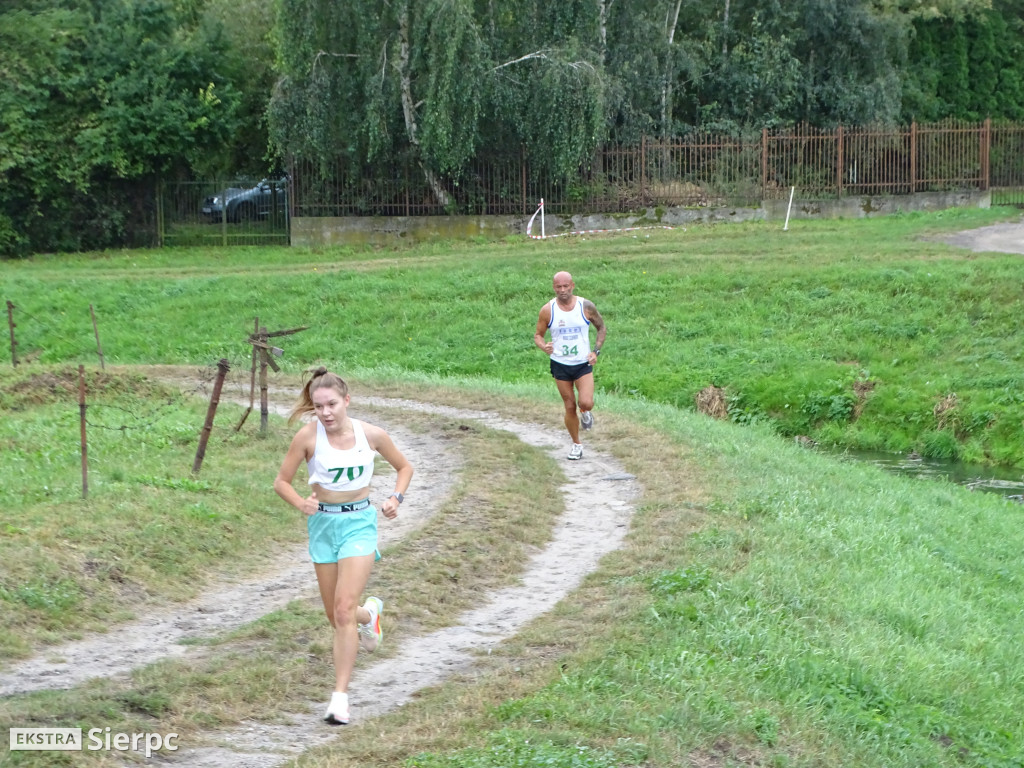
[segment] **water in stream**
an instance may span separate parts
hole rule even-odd
[[[927,479],[946,479],[974,490],[995,493],[1017,500],[1024,501],[1024,470],[973,464],[957,461],[938,460],[919,457],[915,454],[894,454],[879,452],[843,450],[836,453],[842,457],[862,461],[870,462],[883,469],[899,474]]]

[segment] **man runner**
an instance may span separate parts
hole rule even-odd
[[[574,294],[575,285],[569,272],[561,271],[554,275],[553,282],[555,297],[540,309],[534,340],[536,346],[550,356],[550,369],[565,407],[564,423],[574,444],[567,457],[570,461],[582,459],[583,449],[579,436],[580,425],[585,430],[591,429],[594,423],[592,411],[594,403],[593,368],[601,351],[606,335],[606,326],[594,303]],[[589,331],[591,324],[596,330],[595,346],[591,348]],[[551,340],[544,340],[549,331]]]

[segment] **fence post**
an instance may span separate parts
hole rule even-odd
[[[840,122],[837,129],[837,198],[843,197],[843,179],[844,157],[844,133],[843,126]]]
[[[253,409],[255,393],[255,384],[258,350],[254,344],[252,352],[250,392],[250,400],[249,405],[242,415],[238,423],[235,428],[235,432],[239,431]],[[253,338],[259,335],[259,322],[257,316],[254,321],[254,331]]]
[[[215,381],[210,403],[208,409],[206,420],[203,427],[192,469],[193,475],[198,475],[205,453],[206,447],[212,427],[221,391],[226,374],[230,366],[228,360],[222,358],[218,363],[218,373]]]
[[[640,160],[641,169],[640,176],[640,200],[642,205],[645,199],[646,163],[646,136],[645,134],[641,137]]]
[[[912,121],[910,128],[910,193],[913,194],[916,192],[917,179],[917,126],[916,121]]]
[[[228,243],[227,228],[227,195],[223,193],[221,202],[222,210],[221,231],[222,239],[222,246],[226,247]],[[226,186],[220,185],[219,188],[226,190]]]
[[[267,369],[269,365],[269,356],[267,346],[269,337],[268,332],[266,327],[261,327],[257,335],[258,341],[263,343],[259,348],[260,366],[260,376],[259,374],[261,397],[261,425],[260,430],[261,434],[265,434],[268,427],[268,416],[269,412],[268,403],[268,378]]]
[[[524,216],[529,214],[527,196],[527,182],[526,159],[526,150],[525,145],[521,145],[520,157],[522,212]]]
[[[15,336],[15,330],[16,325],[13,320],[13,314],[14,306],[10,300],[6,300],[10,333],[11,354],[13,367],[17,367],[18,363],[17,352],[16,353],[17,342]]]
[[[81,464],[82,474],[82,495],[83,499],[87,498],[88,488],[87,449],[86,424],[86,409],[85,388],[84,365],[79,365],[79,392],[80,426]]]
[[[762,192],[761,197],[763,202],[767,198],[768,156],[768,150],[767,129],[762,127],[761,152],[761,178]]]
[[[981,180],[981,191],[987,191],[990,187],[990,158],[991,136],[991,118],[986,118],[983,124],[981,133],[980,150],[980,161],[982,177]]]

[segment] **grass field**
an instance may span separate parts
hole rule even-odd
[[[598,303],[610,330],[598,372],[600,427],[586,437],[634,473],[644,488],[626,543],[570,599],[482,662],[479,675],[449,681],[392,714],[346,730],[344,741],[303,755],[293,766],[418,766],[422,768],[823,766],[1021,768],[1024,761],[1024,612],[1024,508],[993,495],[886,475],[872,467],[842,463],[794,444],[794,433],[851,445],[1022,463],[1018,256],[966,253],[935,242],[939,234],[994,222],[995,212],[959,211],[859,222],[797,222],[788,233],[762,224],[539,243],[520,240],[319,253],[271,249],[134,252],[49,257],[1,265],[5,298],[15,306],[21,367],[0,369],[0,611],[0,657],[9,661],[199,591],[218,572],[252,565],[252,555],[302,537],[269,485],[292,430],[273,417],[266,435],[215,429],[216,446],[198,479],[189,473],[206,404],[147,376],[150,366],[172,364],[208,372],[223,357],[244,381],[254,316],[271,330],[309,326],[281,340],[280,380],[294,384],[299,369],[320,361],[349,373],[356,390],[461,406],[483,403],[500,414],[557,425],[561,409],[531,336],[554,270],[571,269],[580,293]],[[103,722],[117,729],[197,731],[250,718],[267,721],[322,692],[329,638],[317,605],[297,603],[211,644],[198,663],[161,662],[120,680],[0,699],[0,728]],[[414,427],[448,434],[466,459],[450,502],[414,542],[397,546],[374,576],[409,620],[395,627],[394,644],[440,620],[422,609],[442,598],[464,606],[494,578],[514,578],[517,560],[551,526],[559,469],[527,449],[509,463],[507,437],[427,419]],[[90,384],[90,494],[80,498],[77,365],[86,365]],[[693,395],[712,383],[729,394],[730,421],[716,421],[693,411]],[[0,752],[0,766],[54,766],[54,753]],[[481,530],[500,530],[476,548],[452,538],[469,518]],[[521,526],[500,527],[526,491],[535,517]],[[464,562],[422,556],[449,547],[474,555]],[[93,305],[108,371],[100,371],[89,305]],[[103,764],[103,753],[82,753],[66,765]],[[934,408],[951,393],[958,395],[952,410]]]
[[[319,359],[349,369],[384,369],[519,382],[535,380],[539,367],[531,329],[556,269],[573,271],[580,294],[597,302],[611,329],[598,383],[603,391],[688,408],[700,390],[712,384],[725,390],[734,422],[766,422],[784,436],[807,435],[822,443],[1007,465],[1024,465],[1024,400],[1019,361],[1022,345],[1019,255],[968,252],[937,242],[937,235],[1006,218],[1006,212],[958,210],[854,222],[795,222],[788,232],[766,222],[541,242],[519,239],[471,244],[447,243],[392,250],[205,249],[142,251],[53,257],[3,265],[5,298],[14,304],[20,354],[43,362],[98,362],[91,305],[107,363],[214,365],[220,357],[247,368],[254,316],[271,331],[305,326],[309,329],[281,340],[285,370]],[[956,405],[935,415],[940,403]]]

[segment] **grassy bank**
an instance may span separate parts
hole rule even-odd
[[[560,405],[530,337],[555,269],[573,269],[580,293],[597,302],[610,326],[608,346],[598,371],[600,426],[586,440],[616,457],[644,488],[627,541],[572,596],[480,663],[479,671],[424,692],[398,711],[347,729],[337,744],[305,754],[292,765],[445,768],[731,766],[910,768],[1021,768],[1024,764],[1024,618],[1019,607],[1024,578],[1024,508],[990,494],[891,476],[800,448],[786,435],[805,434],[869,447],[949,449],[1019,463],[1018,326],[1019,256],[966,254],[924,238],[993,221],[992,212],[953,212],[861,222],[801,222],[786,234],[759,224],[602,239],[430,246],[413,250],[312,253],[270,250],[117,253],[1,264],[4,293],[16,305],[20,353],[32,361],[0,373],[0,611],[0,652],[7,661],[199,591],[220,573],[258,566],[267,553],[302,540],[303,531],[268,486],[292,431],[273,416],[265,438],[231,431],[240,409],[219,423],[200,477],[189,474],[210,390],[183,397],[135,367],[174,362],[207,376],[219,357],[231,361],[231,394],[246,393],[253,316],[272,329],[310,327],[280,340],[284,381],[320,359],[351,373],[357,391],[475,408],[559,427]],[[184,743],[213,727],[303,710],[330,678],[329,636],[318,605],[301,601],[209,643],[195,659],[162,661],[121,679],[0,699],[0,727],[73,726],[182,733]],[[502,580],[514,579],[524,552],[550,534],[560,473],[538,450],[515,447],[493,430],[401,414],[410,427],[447,435],[464,461],[448,501],[426,529],[394,547],[374,577],[391,596],[388,654],[449,615],[423,610],[443,597],[456,611]],[[90,494],[80,498],[77,363],[89,375]],[[102,765],[104,753],[0,753],[0,766]],[[725,387],[733,423],[694,413],[693,394],[708,384]],[[89,305],[95,308],[108,371],[99,371]],[[528,523],[509,525],[511,508],[535,514]],[[950,411],[934,409],[952,391],[958,398]]]
[[[14,302],[20,354],[46,362],[98,362],[91,304],[107,362],[212,365],[222,357],[241,369],[248,367],[254,316],[270,330],[309,327],[280,341],[286,371],[321,359],[344,368],[365,367],[522,382],[544,377],[543,361],[530,341],[538,310],[550,293],[551,274],[562,267],[575,273],[579,293],[597,302],[611,329],[598,380],[600,390],[686,408],[710,384],[724,389],[733,421],[767,423],[782,435],[808,435],[822,442],[862,449],[918,452],[925,456],[1024,466],[1024,399],[1020,372],[1021,256],[973,253],[939,243],[940,234],[992,223],[1008,213],[958,210],[861,221],[800,221],[785,232],[773,224],[757,223],[587,238],[436,244],[392,250],[336,250],[320,253],[273,249],[135,251],[1,264],[5,298]]]
[[[762,427],[746,427],[627,397],[609,396],[602,402],[600,426],[587,441],[615,456],[645,488],[626,544],[554,611],[484,659],[476,673],[451,680],[389,715],[350,727],[333,747],[309,751],[293,764],[307,768],[408,765],[423,768],[511,768],[524,765],[608,767],[710,765],[917,767],[922,765],[1018,768],[1024,755],[1024,654],[1019,594],[1024,582],[1022,508],[990,494],[973,494],[957,486],[905,479],[801,449]],[[231,561],[257,567],[280,533],[266,480],[272,474],[243,441],[227,440],[210,457],[201,489],[188,485],[188,454],[161,447],[164,499],[151,504],[147,483],[126,475],[122,485],[106,481],[106,456],[117,447],[96,445],[97,483],[90,500],[42,500],[4,513],[4,563],[58,551],[69,539],[51,534],[47,519],[64,511],[81,526],[134,527],[119,499],[141,498],[149,536],[125,538],[116,554],[101,552],[105,533],[75,537],[71,550],[95,563],[147,561],[151,549],[177,546],[178,568],[126,570],[115,585],[136,597],[125,606],[138,614],[173,587],[188,594]],[[295,603],[215,641],[189,661],[169,660],[141,669],[127,681],[100,680],[65,691],[20,695],[0,701],[0,726],[110,726],[113,730],[179,732],[185,745],[206,729],[252,719],[271,722],[317,698],[330,675],[329,636],[316,601]],[[466,461],[452,495],[426,529],[390,549],[374,585],[391,596],[388,653],[400,653],[404,638],[434,628],[489,588],[515,576],[524,553],[551,531],[559,472],[538,451],[515,448],[501,435],[428,417],[420,428],[450,435]],[[40,605],[5,572],[4,613],[20,617],[6,631],[32,647],[87,628],[88,607],[105,601],[97,571],[66,562],[59,578],[41,568],[33,574],[36,596],[63,579],[65,605]],[[545,387],[466,381],[393,381],[360,379],[358,389],[464,407],[483,404],[511,418],[554,423],[559,407]],[[198,497],[223,514],[179,529],[171,525]],[[53,766],[54,753],[8,753],[0,765]],[[68,765],[103,764],[111,755],[62,753]],[[243,522],[232,514],[236,483],[249,487]],[[186,430],[202,413],[185,408],[164,418]],[[16,422],[58,409],[49,402],[13,413]],[[269,440],[286,444],[289,431],[274,418]],[[526,506],[534,517],[513,523],[508,511]],[[242,523],[263,540],[238,540]],[[265,440],[255,450],[277,460]]]

